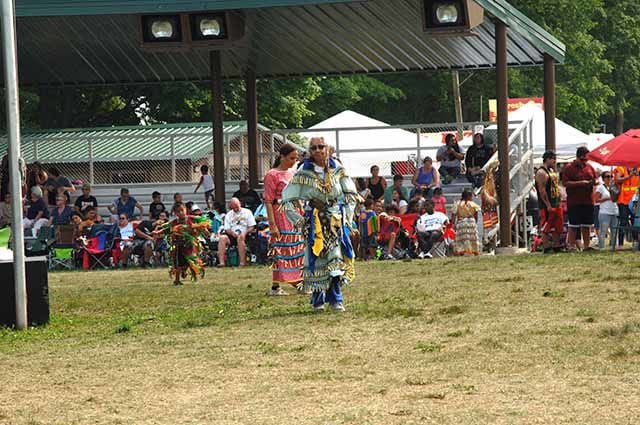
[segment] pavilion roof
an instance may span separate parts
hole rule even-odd
[[[565,46],[542,28],[503,0],[474,0],[486,11],[484,23],[475,28],[472,36],[434,37],[422,32],[420,0],[370,0],[366,1],[312,0],[80,0],[16,0],[19,62],[21,83],[28,85],[95,85],[209,80],[210,76],[208,51],[198,49],[170,52],[151,52],[141,49],[139,43],[137,14],[144,13],[242,9],[246,20],[247,36],[244,43],[221,53],[224,78],[241,78],[248,67],[254,67],[258,78],[342,75],[370,73],[420,71],[440,69],[479,69],[495,67],[494,19],[500,20],[508,26],[508,66],[527,66],[541,64],[546,53],[560,63],[564,61]]]

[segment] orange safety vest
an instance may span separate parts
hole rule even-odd
[[[621,204],[628,205],[629,203],[640,186],[640,177],[636,176],[633,176],[622,183],[621,188],[620,194],[616,203]],[[618,167],[615,173],[622,177],[627,177],[629,174],[626,167]]]

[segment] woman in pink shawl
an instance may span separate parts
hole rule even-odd
[[[297,231],[281,209],[282,192],[295,173],[293,167],[298,160],[298,152],[294,144],[286,143],[279,149],[279,156],[271,170],[267,173],[264,179],[264,198],[268,217],[270,233],[270,243],[272,251],[273,267],[272,288],[267,294],[271,296],[280,296],[288,294],[279,286],[286,283],[296,287],[302,280],[302,273],[304,257],[304,239],[302,233]]]

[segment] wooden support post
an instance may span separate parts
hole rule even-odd
[[[252,189],[257,189],[259,185],[260,175],[260,170],[258,164],[258,123],[257,96],[256,77],[254,69],[247,69],[245,78],[246,86],[246,111],[248,139],[249,175],[249,184]]]
[[[510,169],[509,152],[508,107],[508,77],[507,54],[507,29],[505,24],[496,20],[495,29],[496,54],[497,100],[498,151],[499,149],[500,175],[499,209],[500,221],[500,238],[501,248],[512,247],[511,226],[510,188],[509,173]]]
[[[556,84],[555,69],[555,63],[553,58],[545,53],[544,58],[544,97],[545,119],[545,149],[556,151],[556,130],[555,126],[556,108],[556,97],[555,88]]]
[[[223,139],[224,135],[223,126],[223,100],[222,96],[223,84],[222,76],[221,55],[221,51],[211,51],[210,56],[212,105],[213,151],[215,194],[215,199],[219,202],[225,203],[226,190],[225,189],[225,177],[224,143]]]

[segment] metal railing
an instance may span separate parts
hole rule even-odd
[[[526,200],[535,183],[534,178],[534,169],[533,124],[533,115],[526,120],[519,122],[509,122],[509,129],[510,133],[509,140],[509,157],[510,167],[509,171],[510,213],[511,221],[515,223],[515,230],[512,236],[512,243],[517,247],[523,245],[526,249],[528,242],[527,227],[521,219],[526,213]],[[496,244],[500,244],[499,235],[500,222],[495,227],[484,233],[485,244],[492,239]],[[496,152],[483,168],[486,173],[498,160],[498,152]],[[482,188],[476,190],[476,195],[480,195]],[[494,130],[489,127],[489,131]]]

